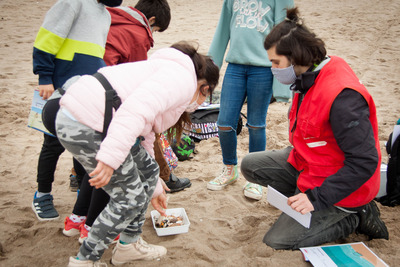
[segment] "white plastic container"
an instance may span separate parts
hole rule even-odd
[[[166,209],[165,211],[167,215],[172,215],[176,217],[182,217],[183,221],[183,225],[179,226],[175,226],[163,228],[157,228],[155,224],[157,220],[160,216],[159,212],[155,210],[151,211],[151,215],[154,229],[155,229],[158,236],[177,235],[175,234],[187,233],[189,229],[190,223],[190,222],[184,208],[175,208],[171,209]]]

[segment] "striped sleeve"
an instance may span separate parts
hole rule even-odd
[[[63,44],[74,22],[77,12],[77,1],[58,1],[47,13],[42,26],[41,26],[35,40],[33,52],[33,72],[39,75],[39,84],[52,84],[52,77],[54,70],[54,60],[56,55],[59,51]]]

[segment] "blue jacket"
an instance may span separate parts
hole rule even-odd
[[[97,0],[58,0],[47,13],[35,40],[33,52],[33,72],[39,76],[39,84],[53,84],[55,88],[61,87],[67,79],[75,75],[92,74],[96,72],[99,68],[105,66],[103,59],[108,31],[111,23],[110,15],[103,4],[98,3]]]

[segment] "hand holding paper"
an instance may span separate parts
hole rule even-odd
[[[305,227],[308,228],[310,227],[311,219],[311,213],[302,214],[292,209],[292,207],[287,204],[288,202],[288,198],[270,186],[268,186],[268,188],[267,199],[270,204],[276,207],[297,221]]]
[[[298,194],[288,198],[288,205],[293,209],[302,214],[305,214],[315,210],[307,195],[303,193],[300,193]]]

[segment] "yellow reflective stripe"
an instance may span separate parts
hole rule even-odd
[[[72,61],[75,53],[78,53],[96,57],[101,58],[103,58],[105,52],[105,48],[99,45],[93,43],[69,39],[65,39],[64,45],[63,45],[58,53],[57,52],[56,58],[64,60]]]
[[[58,51],[59,49],[62,45],[65,39],[53,33],[42,27],[41,27],[37,35],[34,45],[34,47],[45,52],[55,55]]]

